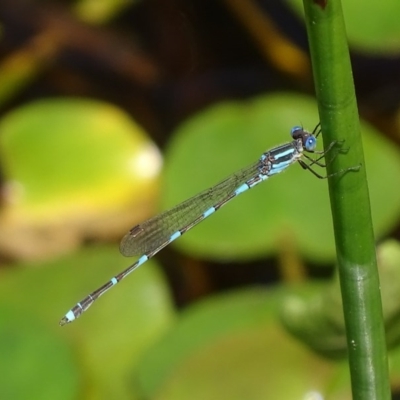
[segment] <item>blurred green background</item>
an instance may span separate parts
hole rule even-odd
[[[319,123],[300,1],[230,0],[150,1],[92,0],[74,1],[5,0],[0,3],[0,399],[351,399],[340,295],[335,273],[335,251],[326,182],[296,166],[245,194],[172,244],[101,299],[80,320],[61,328],[57,322],[76,302],[136,261],[120,256],[117,243],[132,226],[222,180],[231,173],[256,161],[264,151],[290,140],[290,129],[297,124],[311,130]],[[400,152],[400,2],[363,5],[361,19],[359,2],[354,0],[344,3],[365,151],[390,356],[393,398],[399,398],[400,366],[399,342],[400,280]]]

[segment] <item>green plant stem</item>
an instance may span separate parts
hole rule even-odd
[[[303,0],[318,103],[325,149],[330,143],[343,141],[342,150],[347,149],[346,155],[341,152],[334,158],[329,156],[327,168],[328,174],[359,165],[359,172],[350,171],[344,174],[340,173],[329,179],[329,188],[337,253],[337,257],[347,335],[348,352],[352,386],[353,399],[390,399],[390,394],[385,337],[373,232],[368,191],[359,120],[344,22],[340,0]]]

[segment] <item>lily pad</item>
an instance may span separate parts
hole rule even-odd
[[[289,242],[305,256],[311,260],[328,262],[333,260],[335,251],[327,185],[326,181],[317,178],[297,165],[293,165],[285,172],[269,179],[252,190],[232,200],[229,204],[174,243],[181,251],[201,257],[220,260],[257,258],[270,255]],[[263,152],[291,139],[289,132],[293,125],[301,125],[312,130],[318,122],[317,106],[313,98],[287,93],[266,96],[242,102],[225,102],[210,108],[189,119],[177,129],[166,154],[162,207],[166,209],[217,183],[238,170],[257,161]],[[388,170],[392,176],[400,175],[400,159],[398,151],[391,143],[366,123],[362,123],[362,129],[375,232],[378,238],[397,224],[400,208],[400,188],[381,176],[387,176]],[[320,174],[326,174],[325,169],[319,169]]]
[[[177,325],[155,346],[151,348],[143,358],[139,371],[138,381],[142,388],[143,397],[160,400],[197,399],[288,399],[325,398],[325,393],[335,387],[333,380],[337,373],[338,364],[323,359],[317,356],[286,334],[277,321],[275,316],[277,306],[284,290],[268,290],[253,288],[243,290],[209,298],[205,301],[188,308],[182,315]],[[347,385],[348,396],[341,399],[350,398],[350,389]]]
[[[0,158],[4,182],[3,191],[5,203],[0,216],[0,245],[4,253],[17,258],[41,257],[76,247],[84,237],[99,238],[119,236],[134,223],[150,214],[158,183],[157,177],[161,166],[161,158],[157,149],[142,129],[124,112],[109,104],[91,100],[58,98],[36,101],[9,113],[0,120]]]
[[[2,303],[0,303],[0,368],[1,372],[0,383],[0,399],[24,400],[28,398],[46,400],[52,400],[56,398],[62,400],[71,400],[77,398],[79,391],[79,371],[75,368],[73,358],[68,345],[60,336],[54,335],[52,329],[36,320],[32,313],[16,310]]]
[[[5,396],[0,397],[14,399],[77,398],[76,393],[87,393],[85,398],[108,399],[133,399],[135,395],[129,377],[135,372],[143,352],[157,340],[175,320],[175,313],[167,283],[153,261],[149,262],[95,303],[87,312],[74,322],[62,327],[58,325],[59,320],[74,304],[127,266],[127,259],[121,256],[115,246],[92,246],[74,254],[45,263],[22,264],[3,272],[0,282],[0,335],[4,347],[15,347],[3,351],[0,360],[0,369],[7,372],[9,386],[20,385],[13,390],[17,390],[21,397]],[[8,370],[8,366],[15,366],[15,370]],[[55,389],[65,394],[54,394]],[[7,355],[15,359],[12,364]],[[46,395],[51,388],[52,397]],[[29,392],[30,387],[38,396]],[[0,393],[5,386],[0,384]]]

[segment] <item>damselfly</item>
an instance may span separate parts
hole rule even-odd
[[[259,160],[251,165],[235,173],[216,185],[179,204],[171,209],[153,217],[131,229],[123,238],[120,245],[120,250],[123,255],[128,256],[140,255],[137,261],[79,302],[61,319],[60,326],[73,321],[84,312],[101,296],[141,265],[147,261],[166,246],[219,209],[235,197],[269,178],[283,171],[296,161],[305,169],[309,170],[319,178],[325,178],[314,171],[311,167],[313,165],[326,166],[319,162],[327,152],[316,151],[317,138],[321,131],[318,124],[312,133],[305,130],[297,125],[291,129],[292,141],[274,148],[262,154]],[[311,153],[319,155],[314,159],[305,153]],[[333,142],[327,150],[328,151],[334,146]]]

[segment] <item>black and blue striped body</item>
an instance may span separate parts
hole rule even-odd
[[[204,191],[168,210],[132,228],[123,238],[120,245],[120,250],[123,255],[128,256],[140,255],[138,260],[124,271],[114,277],[108,282],[81,301],[66,314],[60,322],[60,326],[70,322],[77,318],[92,305],[95,300],[123,279],[138,267],[147,261],[166,246],[226,204],[238,195],[244,192],[270,177],[283,171],[302,157],[304,150],[313,154],[316,144],[316,136],[304,130],[300,127],[294,127],[291,132],[294,141],[274,148],[264,153],[257,162],[237,172],[216,185]]]

